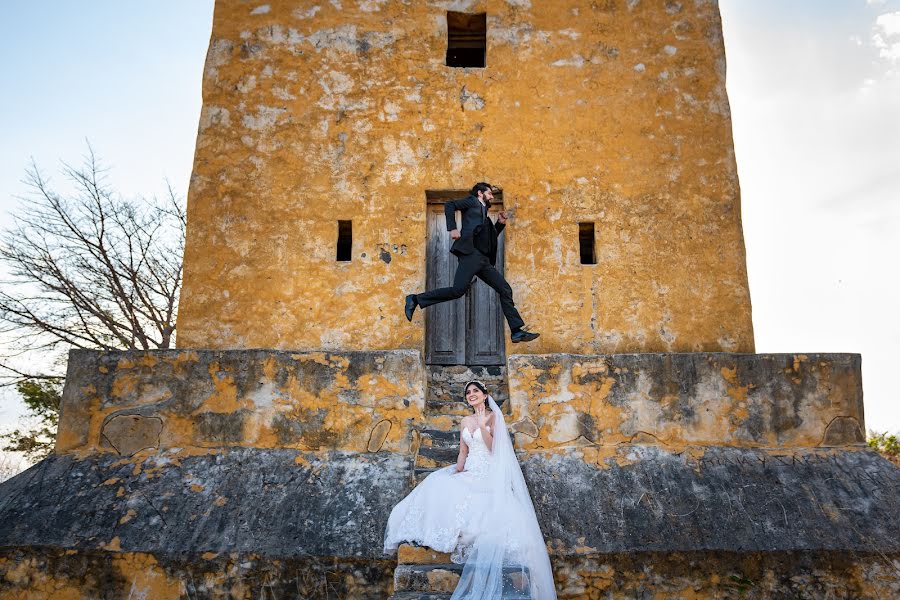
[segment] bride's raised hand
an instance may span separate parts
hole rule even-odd
[[[487,426],[490,417],[490,413],[485,409],[484,404],[476,410],[475,417],[478,428],[483,428]]]

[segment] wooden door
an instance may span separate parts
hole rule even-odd
[[[480,280],[476,278],[466,295],[459,299],[430,306],[425,310],[426,338],[426,364],[501,365],[505,363],[505,324],[496,292]],[[458,259],[449,252],[451,240],[447,231],[442,202],[446,199],[464,197],[466,192],[456,192],[456,195],[445,195],[436,199],[429,197],[427,208],[427,248],[426,285],[428,290],[452,285]],[[498,257],[496,267],[503,273],[503,234],[498,241]],[[461,222],[459,212],[456,221]]]
[[[466,297],[433,305],[425,308],[426,338],[426,364],[465,364],[466,312]],[[457,262],[456,257],[449,252],[451,240],[446,228],[446,222],[442,204],[427,204],[427,246],[426,289],[431,290],[452,285]],[[459,212],[456,221],[460,221]]]

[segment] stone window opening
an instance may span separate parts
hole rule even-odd
[[[340,262],[347,262],[351,261],[352,238],[352,220],[338,220],[338,232],[336,252],[336,260]]]
[[[594,222],[578,222],[579,230],[580,263],[592,265],[596,263],[595,240],[595,231]]]
[[[448,36],[446,60],[446,65],[450,67],[461,67],[484,68],[486,61],[486,13],[472,14],[447,11],[447,26]]]

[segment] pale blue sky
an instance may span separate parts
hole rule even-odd
[[[896,276],[900,245],[900,34],[900,0],[721,0],[729,83],[758,352],[862,352],[867,423],[872,429],[900,431],[900,407],[893,378],[895,349],[900,347],[900,288]],[[159,0],[148,2],[49,0],[3,1],[4,36],[0,37],[4,91],[0,99],[0,225],[7,222],[13,195],[24,192],[20,180],[31,155],[51,174],[61,159],[76,163],[84,152],[86,137],[112,170],[110,179],[123,194],[163,194],[167,177],[179,193],[186,194],[201,102],[201,74],[211,26],[212,0]],[[0,427],[14,422],[22,408],[7,401],[0,403]]]
[[[49,172],[55,171],[60,159],[76,163],[85,152],[87,138],[112,169],[112,179],[124,193],[163,193],[167,176],[178,189],[185,192],[191,168],[201,100],[201,74],[210,34],[213,2],[209,0],[156,0],[152,2],[128,2],[105,0],[4,0],[3,5],[4,36],[0,36],[3,90],[0,100],[0,208],[9,206],[9,196],[22,190],[18,184],[31,155]]]

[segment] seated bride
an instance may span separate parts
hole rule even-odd
[[[457,463],[432,473],[392,510],[386,529],[384,547],[385,553],[393,553],[402,542],[412,543],[450,554],[452,562],[465,565],[451,600],[499,599],[506,593],[523,592],[517,588],[526,580],[532,600],[556,599],[549,559],[532,503],[501,412],[483,383],[473,380],[465,385],[465,400],[475,413],[462,419],[460,431],[460,449]],[[524,574],[524,578],[508,577],[515,570]]]

